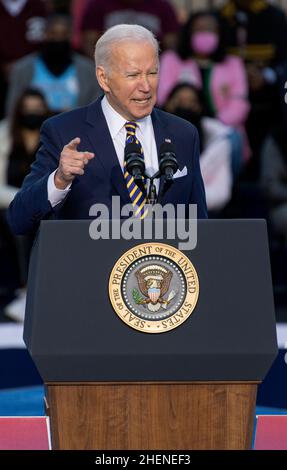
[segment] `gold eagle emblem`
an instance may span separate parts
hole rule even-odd
[[[141,297],[137,289],[133,289],[133,295],[134,301],[138,304],[145,305],[152,312],[156,312],[162,308],[166,309],[168,305],[176,295],[176,291],[171,291],[167,299],[163,298],[168,291],[173,274],[170,270],[162,266],[156,264],[152,264],[141,269],[136,272],[135,273],[140,291],[145,298]]]

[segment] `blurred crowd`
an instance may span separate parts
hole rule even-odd
[[[101,92],[96,80],[93,56],[96,41],[107,28],[119,23],[138,23],[153,31],[160,42],[160,80],[158,94],[158,106],[191,122],[197,127],[200,138],[200,164],[205,185],[209,215],[216,218],[237,217],[266,218],[268,223],[274,280],[287,285],[286,258],[287,236],[287,108],[286,102],[287,64],[287,21],[284,11],[266,0],[226,0],[218,9],[186,12],[176,0],[0,0],[0,309],[2,297],[5,316],[18,321],[22,319],[28,263],[32,240],[25,237],[13,237],[7,225],[5,215],[8,206],[28,172],[39,146],[39,131],[43,120],[52,115],[92,102]]]

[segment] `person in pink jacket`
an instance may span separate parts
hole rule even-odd
[[[169,50],[163,53],[161,57],[160,80],[158,94],[158,105],[162,105],[172,89],[177,83],[188,82],[203,90],[205,106],[210,117],[214,117],[223,123],[236,129],[240,132],[244,145],[244,159],[249,158],[249,149],[244,127],[250,108],[248,100],[248,87],[244,65],[240,58],[226,54],[225,50],[224,31],[221,21],[216,13],[208,11],[192,14],[182,31],[177,52]]]

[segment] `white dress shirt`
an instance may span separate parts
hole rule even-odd
[[[126,137],[126,130],[124,126],[127,121],[110,105],[106,97],[103,97],[101,104],[102,108],[114,146],[122,171],[123,171],[124,157],[124,152]],[[136,135],[143,148],[146,171],[151,177],[158,169],[158,160],[156,144],[151,116],[146,117],[136,121],[138,125],[136,131]],[[70,189],[71,183],[66,189],[62,190],[56,188],[54,181],[55,170],[48,178],[48,199],[53,207],[62,201]],[[158,192],[159,185],[159,181],[158,179],[154,181]],[[94,158],[98,158],[96,154]]]

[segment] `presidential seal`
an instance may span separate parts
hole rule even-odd
[[[196,271],[190,260],[181,252],[172,246],[160,243],[146,243],[132,248],[121,256],[112,269],[109,281],[109,296],[113,308],[122,321],[134,329],[147,333],[162,333],[180,326],[192,313],[197,303],[199,292],[199,283]]]

